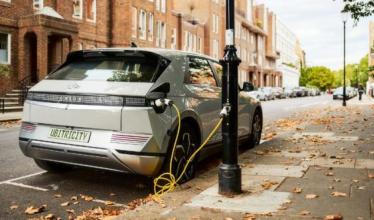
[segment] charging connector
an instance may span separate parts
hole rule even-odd
[[[174,102],[169,99],[156,99],[154,103],[156,107],[160,107],[161,108],[167,106],[172,106],[173,103]]]
[[[229,104],[225,104],[225,105],[222,109],[220,113],[220,118],[227,117],[229,114],[231,110],[231,106]]]

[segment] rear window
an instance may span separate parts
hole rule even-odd
[[[101,81],[124,82],[154,82],[157,78],[161,70],[160,67],[160,57],[156,55],[144,53],[133,55],[114,56],[100,53],[96,53],[87,56],[75,57],[57,70],[49,75],[47,79],[58,80],[67,80],[90,81]],[[163,71],[166,68],[162,68]]]

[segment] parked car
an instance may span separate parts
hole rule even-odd
[[[273,89],[274,93],[276,98],[281,99],[287,98],[286,97],[286,96],[283,89],[284,88],[276,87],[274,88]]]
[[[294,88],[290,87],[285,87],[284,90],[285,96],[289,98],[292,98],[297,97]]]
[[[275,98],[275,93],[272,87],[264,87],[260,89],[265,95],[267,99],[268,100],[275,100],[276,96]]]
[[[218,122],[221,109],[221,87],[222,67],[217,60],[198,54],[165,49],[113,48],[111,49],[97,49],[73,52],[68,55],[67,61],[31,89],[24,106],[24,114],[19,139],[20,148],[25,155],[34,159],[38,166],[48,171],[57,172],[69,169],[73,166],[79,166],[139,174],[147,176],[154,176],[167,169],[170,160],[172,159],[173,168],[172,172],[177,176],[181,173],[187,159],[206,138]],[[248,142],[248,148],[259,144],[262,128],[262,110],[260,102],[240,92],[239,98],[239,128],[238,133],[240,140]],[[155,105],[156,101],[167,96],[178,107],[182,116],[181,129],[174,158],[169,158],[176,133],[177,121],[176,114],[166,110],[165,106],[160,107]],[[192,178],[196,168],[195,163],[211,153],[220,149],[221,135],[217,133],[208,145],[187,169],[183,179],[188,180]]]
[[[264,92],[261,89],[255,88],[253,91],[249,92],[246,93],[253,98],[254,98],[260,101],[267,101],[268,99]]]
[[[305,96],[305,94],[304,90],[300,87],[295,87],[297,88],[294,88],[295,97],[301,97]]]

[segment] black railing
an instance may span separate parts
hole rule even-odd
[[[0,98],[0,110],[2,113],[3,115],[5,112],[5,99],[4,98]]]
[[[18,97],[18,101],[20,105],[23,105],[25,100],[26,100],[27,95],[29,88],[29,87],[31,84],[32,75],[31,74],[21,79],[18,83],[18,89],[22,92],[20,92]],[[6,99],[0,97],[0,111],[3,115],[5,112],[5,101]]]

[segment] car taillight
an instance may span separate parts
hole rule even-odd
[[[140,106],[138,107],[148,106],[148,102],[147,102],[146,98],[142,97],[124,97],[124,105],[127,106]]]
[[[27,123],[23,122],[21,128],[22,132],[33,133],[35,131],[36,127],[36,125],[29,123]]]

